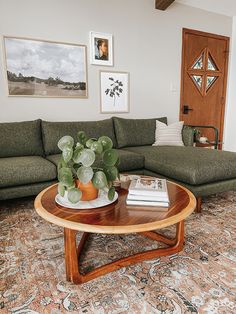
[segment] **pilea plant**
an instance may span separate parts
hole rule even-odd
[[[75,181],[78,179],[82,184],[86,184],[91,181],[96,189],[107,191],[109,200],[113,200],[115,193],[115,189],[112,185],[112,183],[119,175],[117,167],[119,160],[118,152],[113,147],[113,142],[108,136],[102,136],[97,139],[95,138],[88,138],[84,131],[78,131],[78,142],[75,143],[74,139],[70,136],[65,136],[60,139],[58,143],[58,147],[62,152],[62,157],[58,165],[58,178],[59,182],[58,187],[58,191],[61,196],[64,196],[66,190],[68,192],[67,197],[71,203],[76,203],[80,201],[82,194],[81,190],[76,185]]]

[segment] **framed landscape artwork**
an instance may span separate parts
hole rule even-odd
[[[6,68],[8,88],[9,96],[50,97],[63,97],[86,98],[88,89],[87,82],[87,65],[86,46],[77,44],[71,44],[31,39],[8,37],[4,37]]]
[[[111,34],[107,34],[94,32],[90,32],[90,62],[91,64],[107,66],[113,66],[113,38]]]
[[[101,113],[124,113],[129,112],[129,73],[125,72],[110,72],[100,71],[100,85],[101,109]]]

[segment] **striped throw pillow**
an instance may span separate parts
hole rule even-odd
[[[156,120],[156,124],[155,141],[153,145],[154,146],[184,146],[184,144],[182,138],[182,131],[184,122],[183,121],[174,123],[170,125],[167,126],[166,124]]]

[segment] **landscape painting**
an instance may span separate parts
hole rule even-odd
[[[61,43],[38,40],[8,37],[4,37],[6,64],[7,77],[9,96],[54,97],[66,97],[87,98],[87,65],[86,46],[81,45]]]

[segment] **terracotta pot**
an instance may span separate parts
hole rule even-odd
[[[85,184],[82,183],[78,180],[76,180],[76,186],[81,190],[82,194],[81,201],[88,201],[96,199],[98,196],[98,189],[95,188],[91,181],[89,183]]]

